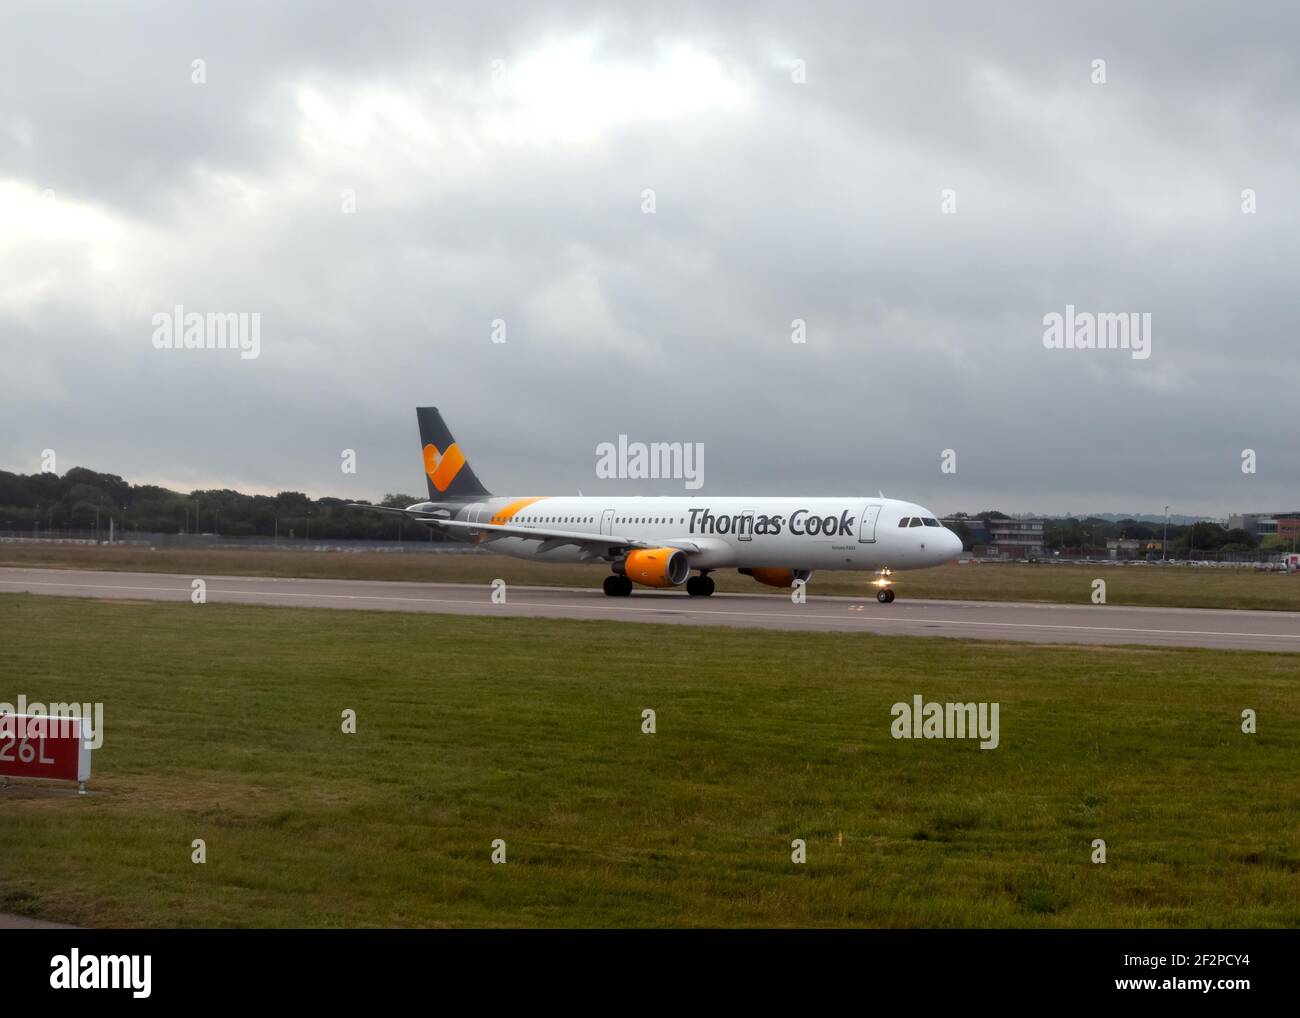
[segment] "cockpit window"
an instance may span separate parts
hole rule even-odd
[[[912,527],[918,527],[922,526],[922,519],[918,517],[912,517],[909,526]]]
[[[910,517],[905,517],[900,520],[898,526],[901,528],[905,528],[909,526],[911,519]]]
[[[940,527],[941,525],[937,519],[927,517],[923,519],[924,525],[928,527]]]

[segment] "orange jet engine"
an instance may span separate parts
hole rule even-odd
[[[623,563],[623,571],[627,578],[642,585],[662,588],[678,586],[687,580],[690,570],[687,554],[679,549],[665,548],[635,550],[629,553]]]
[[[806,582],[811,576],[811,571],[802,569],[797,570],[780,568],[755,567],[757,568],[742,568],[738,570],[742,574],[750,576],[758,582],[767,585],[780,588],[787,588],[792,587],[795,580],[802,580]]]

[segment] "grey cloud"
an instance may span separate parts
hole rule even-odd
[[[594,447],[617,436],[706,443],[706,493],[887,491],[940,509],[1202,511],[1296,506],[1300,456],[1293,441],[1296,325],[1297,12],[1285,4],[1237,7],[923,4],[889,11],[846,5],[411,5],[280,4],[200,8],[158,3],[112,8],[25,4],[10,18],[0,74],[0,178],[100,212],[130,236],[114,269],[95,272],[74,252],[25,237],[21,251],[0,244],[0,262],[44,287],[35,303],[1,302],[0,466],[29,471],[45,446],[74,462],[133,477],[371,497],[420,487],[412,406],[440,404],[483,480],[498,490],[629,490],[594,478]],[[515,106],[491,82],[493,59],[514,68],[539,46],[594,31],[597,63],[655,69],[674,40],[713,57],[745,99],[671,119],[615,111],[589,142],[508,135]],[[195,310],[261,310],[264,354],[257,362],[151,349],[148,318],[178,301]],[[1081,309],[1152,312],[1154,357],[1043,350],[1042,316],[1071,302]],[[302,86],[339,117],[373,89],[395,104],[361,114],[366,140],[312,145]],[[1258,449],[1261,473],[1246,478],[1237,466],[1242,448]],[[361,473],[340,475],[338,451],[357,448]],[[793,85],[783,60],[805,59],[809,83]],[[1258,189],[1259,214],[1239,213],[1241,188]],[[188,83],[192,58],[208,60],[209,84]],[[1088,83],[1092,58],[1108,60],[1108,84]],[[939,214],[942,187],[957,189],[958,214]],[[358,214],[340,215],[339,193],[356,187]],[[956,448],[959,473],[940,475],[939,454]],[[789,342],[793,318],[808,321],[808,345]],[[508,343],[489,343],[490,321],[507,320]],[[99,307],[115,285],[126,291],[113,315]],[[657,193],[656,215],[639,211],[645,187]]]

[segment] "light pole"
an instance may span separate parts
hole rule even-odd
[[[1164,529],[1164,535],[1162,541],[1162,562],[1167,560],[1167,533],[1168,527],[1169,505],[1164,505],[1165,516]]]

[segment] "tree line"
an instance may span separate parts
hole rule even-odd
[[[117,476],[77,466],[60,475],[50,472],[27,475],[0,471],[0,525],[4,530],[46,532],[98,530],[106,535],[111,518],[115,530],[167,533],[213,534],[236,537],[255,536],[312,539],[430,539],[427,528],[389,515],[345,509],[345,503],[362,500],[325,497],[314,499],[303,493],[286,491],[273,496],[250,495],[229,489],[194,490],[186,494],[158,486],[132,484]],[[423,499],[401,493],[389,493],[378,505],[405,507]]]
[[[1165,533],[1164,524],[1125,519],[1114,521],[1098,517],[1044,518],[1043,547],[1052,551],[1090,551],[1105,550],[1108,540],[1138,540],[1144,546],[1163,542]],[[1260,540],[1243,529],[1228,529],[1212,521],[1199,521],[1190,525],[1170,523],[1168,527],[1168,553],[1170,557],[1190,557],[1199,552],[1248,552],[1259,548]],[[957,513],[947,522],[962,539],[966,550],[972,550],[974,539],[970,523],[1015,518],[999,511],[993,510],[973,514]]]

